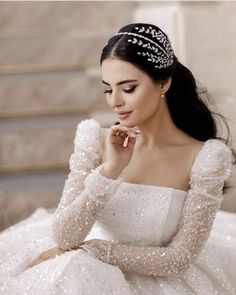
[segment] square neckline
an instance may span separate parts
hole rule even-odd
[[[136,186],[148,187],[153,188],[159,188],[168,189],[181,192],[182,193],[187,194],[189,190],[185,190],[178,188],[171,187],[169,186],[153,185],[138,183],[132,183],[123,181],[121,177],[116,178],[122,180],[122,184],[123,183],[127,185]],[[194,161],[190,170],[190,179],[192,174],[193,168],[194,168],[204,149],[205,149],[206,143],[214,139],[209,139],[205,141],[202,146],[194,160]]]
[[[123,181],[122,177],[117,176],[119,177],[117,179],[121,180],[121,183],[132,186],[148,187],[153,188],[162,188],[171,190],[178,191],[182,193],[187,194],[187,192],[190,190],[186,190],[188,191],[181,189],[168,186],[154,185],[153,185],[138,183],[132,183]],[[205,148],[209,141],[216,140],[211,138],[203,142],[202,146],[194,160],[192,166],[190,170],[190,178],[197,163],[201,155],[205,149]],[[93,119],[99,126],[99,134],[101,134],[101,125],[97,120]],[[98,152],[100,152],[101,148],[101,141],[99,141],[100,144]]]
[[[171,190],[178,191],[182,193],[187,194],[188,191],[187,191],[180,189],[172,187],[167,186],[155,185],[151,185],[139,183],[131,183],[123,181],[122,178],[117,178],[120,179],[121,179],[123,184],[132,186],[143,187],[150,188],[154,188],[161,189],[159,188]]]

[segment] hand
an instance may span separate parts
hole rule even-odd
[[[135,128],[128,128],[121,125],[113,125],[110,129],[106,138],[105,146],[106,144],[105,153],[105,163],[106,163],[110,166],[115,167],[119,167],[120,170],[123,170],[128,164],[132,156],[136,140],[136,136],[141,132]]]
[[[51,249],[50,249],[43,252],[29,264],[27,268],[33,267],[34,266],[40,263],[49,259],[51,259],[55,257],[56,255],[60,255],[66,252],[67,251],[58,247],[56,247]]]
[[[84,242],[82,248],[89,253],[90,252],[95,255],[95,257],[102,261],[106,263],[109,263],[109,256],[108,258],[109,252],[109,247],[110,247],[112,242],[110,241],[99,239],[93,239],[85,241]]]

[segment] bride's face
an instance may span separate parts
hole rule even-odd
[[[162,90],[160,83],[155,83],[143,72],[130,63],[117,59],[113,59],[109,58],[104,60],[102,64],[103,88],[106,95],[107,102],[112,111],[116,113],[119,121],[123,125],[129,127],[136,126],[144,123],[157,113],[163,101],[161,97]],[[127,115],[119,116],[117,112],[131,112]]]

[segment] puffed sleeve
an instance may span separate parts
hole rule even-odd
[[[187,193],[180,223],[176,234],[168,245],[163,247],[150,246],[139,246],[122,244],[117,242],[107,241],[102,242],[96,241],[100,252],[96,256],[103,261],[118,266],[121,270],[152,276],[170,276],[180,274],[186,271],[191,263],[200,252],[208,238],[212,227],[215,216],[223,199],[222,192],[224,181],[228,179],[231,175],[231,149],[218,139],[210,139],[205,142],[192,167],[189,184],[190,188]]]
[[[95,119],[87,119],[82,121],[78,124],[74,141],[74,150],[69,159],[69,165],[70,171],[64,185],[63,191],[58,205],[54,213],[52,220],[52,235],[54,240],[60,248],[68,250],[75,248],[84,240],[91,229],[95,221],[97,216],[109,200],[109,197],[116,192],[121,180],[109,180],[99,173],[104,164],[100,164],[101,126]]]

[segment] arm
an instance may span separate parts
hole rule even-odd
[[[100,148],[100,126],[93,120],[83,120],[78,126],[74,143],[74,151],[69,160],[70,168],[70,172],[64,186],[61,198],[52,220],[52,226],[53,238],[60,248],[68,250],[75,248],[83,241],[91,229],[99,213],[104,207],[110,196],[115,193],[121,180],[112,180],[105,177],[100,172],[102,169],[104,175],[108,175],[103,164],[99,166],[100,160],[99,152]]]
[[[209,236],[216,213],[222,201],[222,190],[225,180],[230,176],[231,170],[231,150],[222,143],[215,141],[209,141],[200,153],[192,169],[190,181],[190,188],[187,194],[181,222],[177,233],[168,246],[162,247],[147,247],[128,245],[107,241],[91,240],[91,244],[82,246],[85,250],[94,251],[97,257],[103,261],[117,266],[124,271],[139,273],[143,275],[158,276],[167,276],[179,274],[185,272],[193,260],[200,252]]]

